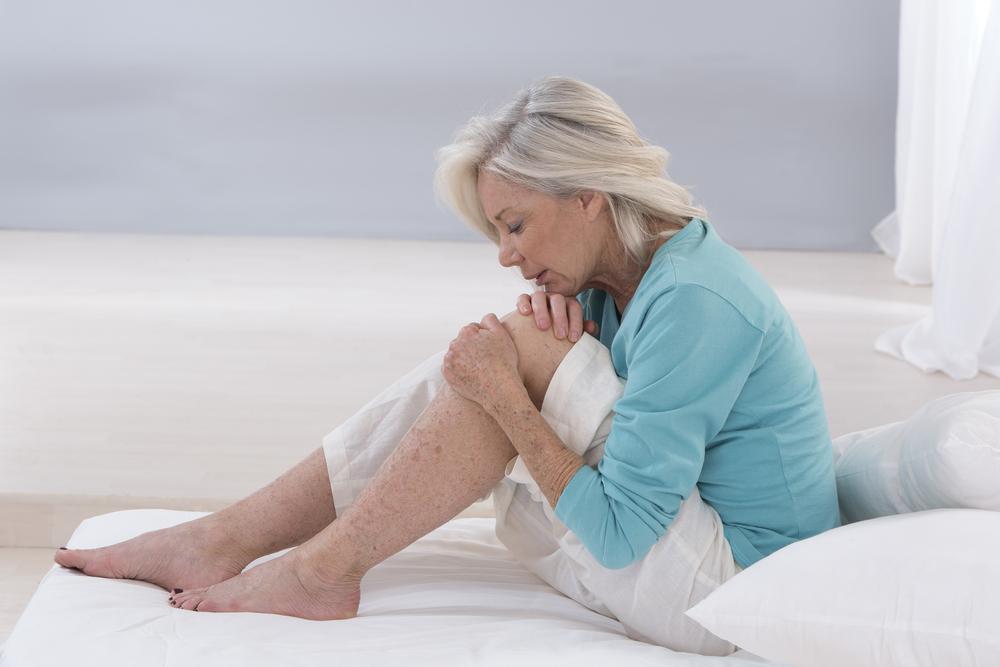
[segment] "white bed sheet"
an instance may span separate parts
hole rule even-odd
[[[271,614],[191,612],[168,606],[166,590],[145,582],[95,578],[54,565],[42,581],[0,652],[0,667],[36,667],[42,665],[121,667],[261,666],[470,665],[574,665],[651,665],[677,667],[752,667],[774,665],[744,651],[722,658],[680,653],[627,638],[620,624],[563,596],[520,565],[494,537],[492,518],[454,519],[371,570],[363,580],[359,617],[335,621],[313,621]],[[115,512],[89,518],[80,524],[67,545],[73,548],[91,548],[115,543],[142,533],[197,518],[205,513],[150,509]],[[249,568],[285,552],[255,560]]]

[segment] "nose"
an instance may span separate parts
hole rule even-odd
[[[520,260],[520,254],[513,248],[513,244],[509,240],[509,235],[501,237],[499,244],[498,260],[502,267],[508,268],[516,265]]]

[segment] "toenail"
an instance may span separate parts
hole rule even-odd
[[[69,550],[65,547],[60,547],[59,550]]]

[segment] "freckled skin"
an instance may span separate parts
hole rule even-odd
[[[347,618],[356,614],[360,600],[360,582],[365,573],[381,561],[454,517],[494,486],[517,451],[498,424],[480,404],[465,398],[446,383],[350,508],[311,540],[280,558],[265,564],[271,567],[254,574],[261,566],[210,587],[191,590],[172,596],[177,607],[202,611],[260,611],[317,619]],[[519,366],[529,369],[522,380],[532,402],[540,405],[552,374],[573,343],[555,339],[551,331],[538,331],[530,317],[513,312],[502,318],[517,344]],[[554,471],[553,477],[566,476],[566,471]],[[300,580],[309,582],[308,590],[297,584]],[[513,318],[517,318],[519,326],[510,326]]]
[[[318,449],[289,472],[242,501],[202,519],[102,549],[57,551],[56,562],[89,575],[148,580],[165,588],[185,588],[168,599],[180,609],[203,611],[257,611],[321,620],[356,616],[360,600],[360,580],[373,566],[455,516],[500,480],[508,461],[518,453],[507,434],[516,432],[519,444],[552,442],[553,434],[537,413],[552,375],[572,344],[536,327],[531,317],[512,312],[500,318],[516,347],[516,390],[527,395],[527,404],[516,394],[498,396],[511,389],[491,373],[463,377],[463,391],[480,394],[493,413],[446,384],[408,431],[390,457],[342,516],[336,515],[322,449]],[[554,200],[512,188],[487,176],[480,179],[480,193],[489,216],[510,202],[528,210],[521,238],[506,235],[506,224],[496,222],[501,231],[500,262],[505,266],[518,266],[524,275],[550,270],[550,290],[570,296],[589,286],[607,290],[622,311],[642,275],[629,268],[609,237],[604,199],[589,197]],[[527,449],[521,452],[552,505],[574,468],[556,442],[552,460],[528,459]],[[235,576],[246,564],[264,555],[298,545],[286,554]]]
[[[196,520],[101,549],[55,551],[55,562],[87,575],[150,581],[167,590],[185,589],[169,598],[174,607],[202,611],[251,610],[320,619],[344,618],[356,613],[361,573],[456,515],[493,486],[516,451],[496,421],[483,408],[445,385],[346,514],[338,518],[333,502],[323,449],[318,449],[272,483],[234,505]],[[517,317],[522,326],[509,329],[518,346],[519,366],[528,369],[522,378],[533,403],[540,405],[552,373],[573,344],[555,338],[550,331],[538,331],[530,317],[513,312],[500,319],[507,325]],[[240,574],[256,558],[300,544],[284,556]],[[297,590],[300,581],[311,581],[311,590]]]

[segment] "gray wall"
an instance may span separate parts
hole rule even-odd
[[[670,150],[670,176],[688,186],[726,240],[745,248],[875,250],[869,229],[892,209],[898,0],[630,1],[533,2],[529,0],[330,3],[302,0],[133,2],[129,0],[0,0],[0,229],[464,239],[478,238],[432,199],[433,154],[471,114],[492,110],[529,82],[547,74],[563,74],[592,82],[616,99],[647,139]]]

